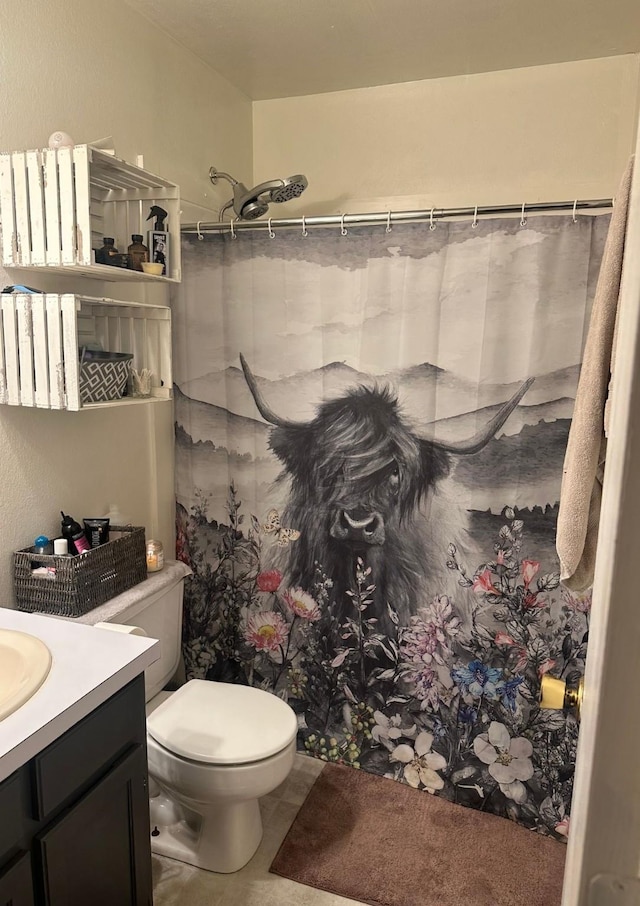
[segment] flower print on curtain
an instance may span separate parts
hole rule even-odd
[[[281,232],[273,242],[257,233],[184,242],[185,279],[174,312],[178,555],[195,571],[185,594],[184,653],[188,676],[255,685],[285,698],[299,715],[299,749],[319,758],[376,773],[461,804],[494,812],[562,840],[567,836],[577,733],[573,717],[538,708],[540,681],[545,672],[574,682],[583,673],[591,601],[560,589],[554,539],[562,465],[585,335],[608,218],[531,218],[524,229],[516,220],[484,221],[472,232],[468,224],[395,226],[391,235],[374,227],[350,230],[348,238],[324,229],[302,236]],[[510,399],[514,409],[498,415]]]

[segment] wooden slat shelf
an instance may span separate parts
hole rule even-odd
[[[0,294],[0,403],[37,408],[79,410],[85,408],[102,408],[171,398],[172,388],[171,357],[171,312],[168,307],[74,294],[17,294]],[[127,398],[90,404],[83,403],[80,390],[80,348],[94,344],[106,351],[133,354],[132,366],[139,372],[146,367],[152,374],[150,399]]]
[[[180,194],[178,185],[87,144],[72,147],[0,153],[0,221],[2,225],[2,265],[71,277],[87,277],[111,283],[179,283],[181,276],[180,224]],[[172,392],[171,355],[171,315],[169,307],[73,294],[73,293],[0,294],[0,404],[79,411],[170,399]],[[97,403],[82,403],[79,349],[84,346],[133,355],[132,368],[152,371],[151,397],[144,399],[125,398]],[[133,234],[145,235],[155,225],[148,218],[152,205],[158,205],[168,212],[169,253],[166,276],[154,276],[133,270],[96,264],[95,251],[102,246],[104,236],[114,237],[116,247],[125,253]],[[103,371],[96,377],[101,391]]]
[[[115,267],[99,264],[89,265],[47,265],[38,267],[38,271],[49,274],[62,275],[72,277],[88,277],[111,283],[154,283],[175,284],[181,281],[170,277],[152,275],[126,268]],[[25,270],[35,270],[35,267],[26,267]]]
[[[31,269],[45,268],[49,273],[75,274],[111,282],[149,280],[180,281],[181,273],[179,186],[89,145],[77,145],[72,148],[47,149],[0,153],[0,220],[2,224],[2,261],[4,266]],[[95,251],[101,247],[104,236],[113,237],[117,248],[125,253],[133,234],[145,236],[153,226],[153,220],[147,220],[152,205],[158,205],[168,212],[166,227],[170,242],[166,276],[162,278],[95,264]]]

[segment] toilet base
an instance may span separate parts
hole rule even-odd
[[[170,824],[160,824],[161,816],[171,815],[177,817],[175,803],[163,793],[151,799],[151,828],[157,827],[159,834],[150,836],[152,852],[210,871],[221,873],[232,873],[239,870],[251,860],[261,842],[263,831],[258,799],[232,803],[217,803],[210,811],[190,814]]]

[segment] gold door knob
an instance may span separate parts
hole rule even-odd
[[[575,686],[568,686],[565,681],[550,676],[546,674],[542,677],[541,684],[540,705],[542,709],[565,710],[574,710],[579,721],[580,719],[583,696],[584,682],[582,676]]]

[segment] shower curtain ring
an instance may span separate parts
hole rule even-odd
[[[272,218],[268,218],[268,227],[269,237],[270,239],[274,239],[276,235],[271,226]]]
[[[387,214],[387,223],[385,232],[389,234],[392,230],[391,223],[391,211],[389,210]]]
[[[430,221],[429,230],[433,232],[436,228],[436,226],[434,222],[434,208],[432,208],[430,214]]]
[[[200,226],[201,221],[197,221],[197,233],[198,239],[202,241],[204,238],[203,234],[201,233]]]
[[[302,215],[302,236],[306,238],[308,236],[308,232],[306,228],[305,217],[306,216]]]
[[[525,203],[523,203],[522,206],[520,225],[522,227],[526,226],[527,220],[526,222],[525,215]]]
[[[229,226],[230,224],[230,231],[232,239],[236,239],[237,237],[234,228],[233,220],[231,220]]]
[[[475,205],[474,210],[474,215],[473,220],[471,225],[472,229],[476,229],[478,225],[477,215],[478,211],[478,207],[479,206]]]
[[[340,220],[341,226],[341,235],[345,237],[348,233],[348,232],[344,225],[344,219],[345,215],[344,212],[341,216],[341,222]]]
[[[578,200],[577,202],[577,198],[574,202],[573,207],[572,217],[573,223],[577,223],[576,212]]]

